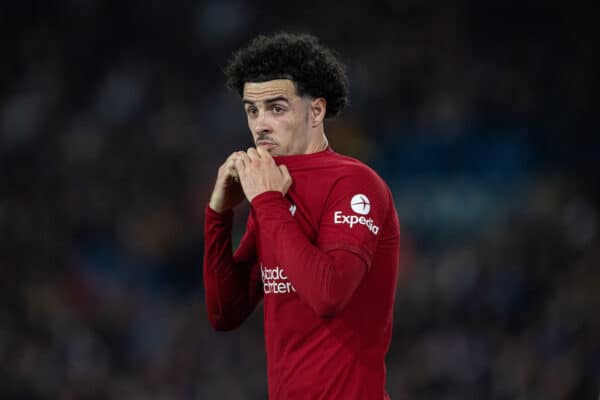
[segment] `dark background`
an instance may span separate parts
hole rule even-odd
[[[367,162],[388,182],[394,194],[402,226],[402,275],[398,288],[387,387],[393,399],[590,399],[598,397],[600,378],[600,187],[598,183],[600,151],[597,123],[598,54],[592,43],[597,18],[590,10],[525,2],[455,2],[411,1],[300,3],[231,0],[219,1],[125,1],[64,0],[1,2],[0,11],[0,395],[1,399],[266,399],[266,378],[261,309],[235,333],[216,333],[207,324],[202,287],[203,214],[219,165],[232,152],[252,144],[238,97],[225,89],[222,70],[231,52],[258,34],[284,30],[315,33],[348,64],[352,102],[342,117],[327,124],[326,131],[334,149]],[[241,229],[247,205],[235,217]]]

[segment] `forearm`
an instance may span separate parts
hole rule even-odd
[[[335,315],[343,309],[359,285],[367,270],[367,263],[356,254],[345,250],[323,251],[309,241],[289,212],[289,202],[278,193],[274,192],[266,192],[253,199],[252,204],[258,231],[262,241],[267,241],[278,263],[285,267],[286,272],[298,295],[319,315],[323,317]]]
[[[205,244],[203,272],[206,302],[209,320],[215,329],[222,330],[234,329],[242,323],[252,311],[260,299],[259,285],[252,273],[252,268],[256,259],[255,250],[251,248],[253,243],[248,243],[248,238],[242,242],[235,255],[233,254],[231,236],[233,213],[229,211],[222,214],[217,213],[207,207],[205,223]]]

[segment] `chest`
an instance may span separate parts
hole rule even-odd
[[[326,176],[320,176],[317,174],[297,173],[293,175],[294,182],[292,186],[288,191],[286,198],[291,202],[290,212],[306,236],[312,243],[316,243],[319,227],[326,205],[328,195],[331,189],[332,181],[330,177]]]

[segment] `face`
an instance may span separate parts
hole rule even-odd
[[[281,79],[263,82],[249,82],[244,85],[243,100],[249,127],[256,146],[265,148],[274,156],[281,155],[304,154],[308,151],[311,140],[311,133],[309,121],[309,114],[312,100],[298,96],[294,83],[290,80]]]

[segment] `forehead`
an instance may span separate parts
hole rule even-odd
[[[286,79],[278,79],[264,82],[247,82],[244,84],[243,95],[244,100],[253,101],[260,101],[282,96],[290,99],[298,96],[293,81]]]

